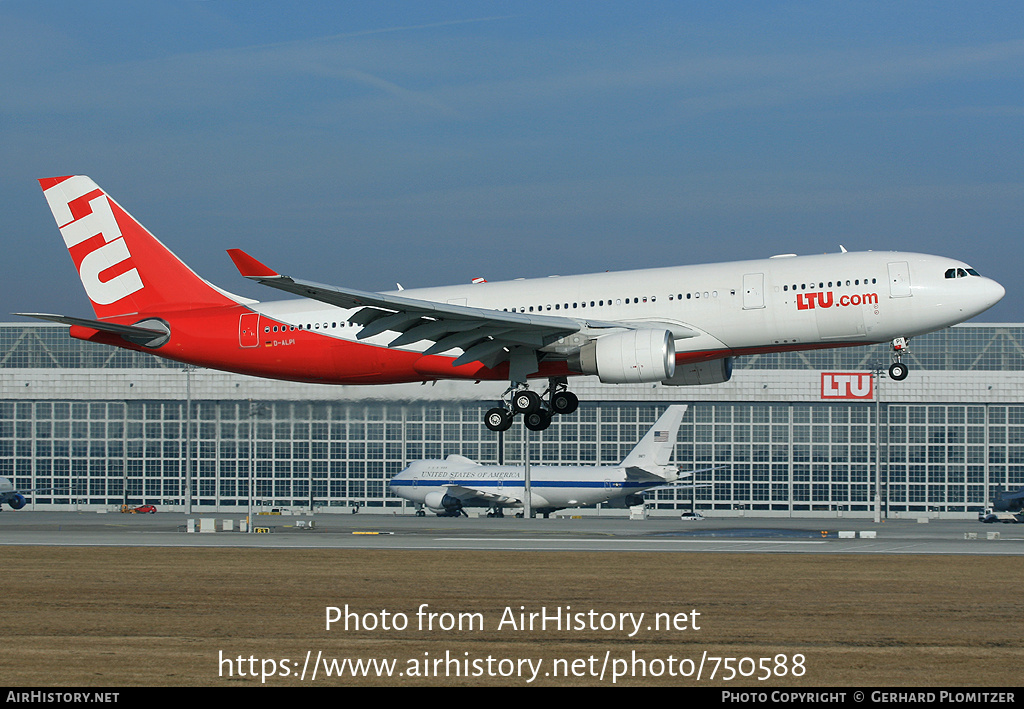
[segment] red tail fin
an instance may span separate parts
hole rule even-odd
[[[98,318],[107,318],[121,315],[150,314],[232,304],[240,300],[213,286],[197,275],[89,178],[84,175],[39,179],[42,189]]]

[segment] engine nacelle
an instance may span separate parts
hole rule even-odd
[[[570,359],[569,365],[577,371],[598,376],[603,383],[637,383],[658,382],[672,378],[675,372],[675,346],[670,331],[657,329],[640,329],[601,337],[588,343],[579,349],[579,353]]]
[[[19,510],[23,508],[26,504],[26,499],[23,495],[19,494],[15,494],[8,500],[8,504],[15,510]]]
[[[433,510],[455,511],[462,508],[462,501],[441,491],[435,491],[427,494],[424,499],[424,505]]]
[[[732,372],[732,357],[722,359],[689,363],[677,367],[673,377],[663,380],[663,384],[673,386],[690,386],[722,383],[730,380]]]
[[[614,499],[601,503],[602,508],[622,509],[644,504],[646,499],[641,495],[636,494],[632,494],[624,497]]]

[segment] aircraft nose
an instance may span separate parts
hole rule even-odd
[[[984,298],[986,302],[985,309],[991,307],[1000,301],[1005,295],[1005,288],[999,283],[991,279],[986,278]]]
[[[1005,288],[999,283],[987,277],[982,277],[981,281],[974,286],[975,292],[973,300],[975,305],[973,309],[975,315],[979,314],[990,308],[1000,301],[1005,295]]]

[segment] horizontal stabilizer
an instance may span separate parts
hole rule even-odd
[[[657,473],[646,470],[644,468],[633,466],[624,468],[627,481],[638,483],[655,483],[664,482],[665,476]]]
[[[168,338],[170,333],[169,328],[160,321],[150,319],[144,322],[154,325],[150,327],[120,324],[97,320],[52,314],[36,313],[13,313],[14,315],[28,317],[70,325],[82,326],[119,335],[133,342],[153,347],[159,345],[153,343],[157,340]]]
[[[672,490],[687,490],[699,488],[707,488],[712,487],[713,483],[676,482],[673,482],[658,486],[646,489],[643,492],[644,494],[661,491]]]

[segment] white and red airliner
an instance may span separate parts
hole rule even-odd
[[[23,315],[69,324],[71,337],[146,352],[199,366],[276,379],[333,384],[382,384],[450,379],[510,381],[509,389],[484,419],[491,430],[506,430],[520,412],[530,430],[544,430],[554,414],[573,413],[579,401],[568,389],[569,376],[596,375],[602,382],[700,385],[728,381],[733,357],[749,354],[882,343],[893,344],[891,378],[900,380],[908,373],[900,358],[909,338],[968,320],[1000,301],[1004,288],[956,259],[905,252],[847,252],[810,256],[783,255],[768,259],[425,288],[376,293],[319,284],[281,275],[238,249],[228,251],[242,276],[303,298],[262,303],[230,294],[200,278],[87,176],[40,179],[41,187],[94,309],[95,319],[33,313]],[[548,380],[542,395],[530,388],[530,379]]]

